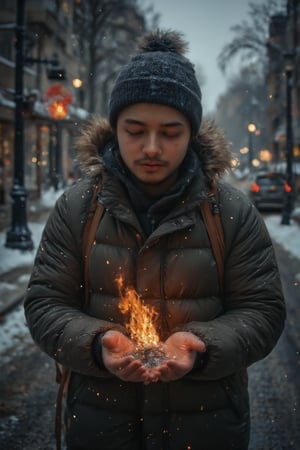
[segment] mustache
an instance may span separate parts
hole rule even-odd
[[[146,157],[144,158],[143,158],[135,160],[135,163],[140,164],[146,164],[155,165],[157,164],[162,165],[166,165],[167,163],[167,161],[162,160],[158,158],[152,158]]]

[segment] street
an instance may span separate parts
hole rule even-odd
[[[249,370],[252,425],[251,441],[249,450],[275,450],[300,449],[300,347],[300,308],[298,304],[300,298],[299,275],[299,260],[295,259],[281,247],[275,245],[276,253],[281,273],[288,311],[288,315],[285,330],[273,352],[264,360],[252,366]],[[0,448],[11,450],[49,450],[55,448],[54,427],[55,399],[56,389],[54,363],[38,350],[27,333],[17,339],[12,358],[4,354],[0,376],[0,392],[1,396],[0,411]],[[5,327],[5,317],[0,324],[0,328]],[[20,305],[20,318],[22,305]]]
[[[296,275],[299,271],[299,262],[291,258],[288,253],[276,246],[276,252],[281,274],[287,307],[287,319],[285,329],[277,345],[271,354],[264,360],[252,366],[249,371],[252,418],[251,450],[275,450],[300,449],[300,386],[299,382],[300,376],[300,333],[299,324],[300,314],[299,301],[300,297],[299,293],[300,287]]]

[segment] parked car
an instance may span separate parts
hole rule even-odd
[[[257,209],[262,210],[280,210],[283,208],[285,195],[286,192],[291,192],[292,188],[288,184],[286,181],[285,175],[281,173],[266,173],[264,174],[258,174],[255,179],[250,188],[250,197]]]

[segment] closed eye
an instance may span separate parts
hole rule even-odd
[[[143,134],[143,130],[134,131],[126,129],[127,134],[129,134],[131,136],[138,136]]]
[[[174,139],[180,137],[180,134],[182,133],[178,132],[173,134],[167,133],[163,133],[163,136],[170,139]]]

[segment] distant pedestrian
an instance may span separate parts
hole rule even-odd
[[[67,450],[143,450],[212,450],[247,449],[250,430],[247,367],[266,356],[274,347],[284,327],[285,308],[279,275],[271,240],[262,219],[247,197],[220,178],[231,167],[231,153],[222,132],[212,123],[202,119],[201,93],[192,64],[183,55],[186,45],[179,33],[158,31],[144,37],[140,45],[140,52],[122,68],[114,84],[109,103],[109,120],[96,118],[78,139],[78,155],[84,175],[59,198],[46,226],[36,258],[25,301],[25,312],[31,334],[41,349],[70,371],[65,410],[65,440]],[[142,313],[132,326],[138,327],[150,310],[159,338],[159,348],[153,345],[147,361],[133,336],[125,309],[133,304],[122,305],[132,287],[143,302]],[[215,214],[220,214],[225,237],[224,280],[219,277],[216,261],[200,208],[216,183],[218,187],[217,195],[209,196]],[[103,205],[104,212],[94,232],[88,274],[84,275],[83,237],[95,187],[100,185],[96,203]],[[83,286],[88,281],[88,300],[86,304]],[[151,323],[147,323],[145,338],[150,338]],[[155,356],[154,348],[162,352]]]

